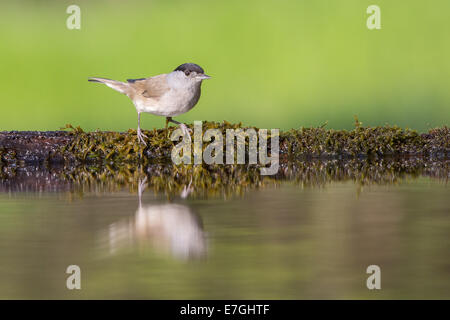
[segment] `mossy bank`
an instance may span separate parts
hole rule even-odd
[[[136,131],[131,129],[126,132],[107,132],[101,131],[85,132],[80,128],[67,125],[68,131],[38,132],[0,132],[0,162],[4,165],[19,165],[23,163],[58,163],[73,164],[94,163],[107,165],[162,163],[170,161],[172,148],[179,142],[170,141],[169,137],[176,128],[148,130],[144,132],[148,137],[147,146],[138,143]],[[400,128],[396,126],[370,127],[363,127],[357,121],[354,129],[349,131],[321,128],[299,128],[279,133],[279,140],[280,162],[313,158],[326,159],[359,158],[378,158],[398,156],[432,157],[438,159],[447,159],[450,154],[450,131],[449,127],[434,128],[425,133],[419,133],[413,130]],[[225,135],[227,129],[249,129],[239,124],[203,122],[203,130],[217,129]],[[207,146],[208,142],[203,142],[203,149]],[[245,147],[248,153],[248,140]]]

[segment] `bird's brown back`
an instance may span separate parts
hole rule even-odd
[[[136,97],[140,97],[151,98],[157,101],[168,91],[171,90],[167,82],[167,74],[162,74],[153,77],[141,79],[128,79],[128,85],[132,90],[131,94],[134,95],[129,97],[133,99]]]

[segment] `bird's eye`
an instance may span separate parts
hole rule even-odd
[[[189,76],[190,72],[189,70],[186,70],[185,73],[186,76]]]

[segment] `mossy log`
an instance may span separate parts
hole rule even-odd
[[[52,131],[42,132],[20,131],[0,132],[0,165],[7,166],[15,166],[23,164],[93,164],[116,165],[141,163],[146,164],[153,163],[170,162],[171,150],[176,143],[168,138],[175,128],[163,129],[156,129],[144,132],[148,138],[146,147],[138,143],[136,131],[131,129],[126,132],[85,132],[81,129],[66,125],[72,131]],[[450,152],[450,131],[448,127],[435,128],[421,134],[413,130],[400,128],[395,126],[371,127],[361,127],[358,122],[353,130],[336,130],[321,128],[307,128],[293,129],[279,134],[280,163],[304,159],[334,159],[379,158],[397,156],[431,157],[438,159],[448,159]],[[226,129],[248,129],[239,124],[203,122],[203,132],[212,128],[221,130],[225,134]]]
[[[200,197],[229,194],[242,194],[248,189],[258,188],[277,184],[284,179],[300,185],[322,185],[332,181],[352,180],[361,184],[375,184],[395,183],[403,178],[425,176],[448,181],[450,160],[449,155],[450,130],[446,127],[433,129],[426,133],[420,134],[414,131],[395,127],[386,127],[365,128],[358,125],[351,131],[327,130],[323,128],[302,128],[279,133],[280,166],[275,176],[261,176],[258,165],[235,165],[174,165],[169,157],[174,144],[168,137],[175,128],[146,131],[148,138],[146,147],[138,143],[135,129],[124,133],[112,132],[85,132],[79,128],[70,127],[72,131],[36,132],[0,132],[0,191],[72,191],[76,193],[119,190],[125,187],[135,190],[142,179],[146,179],[148,186],[155,191],[177,196],[189,192]],[[241,124],[235,125],[225,123],[203,123],[203,130],[213,128],[222,130],[242,128]]]

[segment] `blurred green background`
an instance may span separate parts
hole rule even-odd
[[[284,0],[218,1],[77,1],[13,1],[1,4],[0,17],[1,103],[0,130],[53,130],[70,123],[88,130],[125,130],[136,127],[136,111],[128,98],[104,86],[87,82],[88,76],[98,76],[120,80],[145,77],[168,72],[184,62],[199,63],[214,78],[204,83],[202,97],[198,105],[190,112],[177,118],[181,121],[208,120],[238,122],[259,127],[288,129],[303,126],[318,126],[328,121],[327,128],[352,128],[354,114],[366,125],[395,124],[424,131],[431,127],[448,124],[450,117],[450,2],[446,0],[423,1],[349,0],[288,1]],[[366,26],[366,7],[374,3],[381,7],[381,30],[368,30]],[[67,8],[71,3],[81,6],[81,30],[66,29]],[[145,114],[142,120],[144,128],[164,127],[164,118]]]

